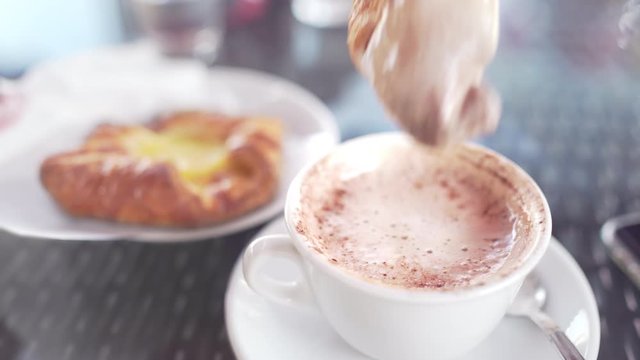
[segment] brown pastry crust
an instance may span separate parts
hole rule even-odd
[[[282,127],[280,121],[263,118],[230,118],[221,115],[197,112],[182,112],[160,118],[145,126],[100,125],[89,135],[84,144],[77,150],[51,156],[44,161],[40,170],[41,182],[61,207],[73,216],[90,217],[136,224],[185,227],[200,226],[225,221],[251,211],[272,199],[277,189],[281,154]],[[127,137],[142,130],[158,134],[179,132],[183,137],[204,142],[220,143],[225,149],[224,165],[207,174],[206,182],[195,182],[182,176],[172,161],[163,161],[132,153],[126,145]]]
[[[382,11],[388,0],[354,0],[348,26],[348,38],[347,40],[350,53],[353,63],[359,68],[362,57],[374,31],[382,15]]]

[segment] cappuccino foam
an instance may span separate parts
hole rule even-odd
[[[305,236],[310,247],[325,257],[328,262],[368,281],[404,288],[420,288],[444,290],[479,285],[507,275],[519,265],[532,248],[531,221],[540,221],[528,213],[526,187],[519,187],[503,176],[514,170],[506,166],[501,172],[502,160],[487,152],[467,145],[440,151],[419,145],[402,136],[390,141],[379,142],[373,147],[364,140],[348,143],[312,167],[302,182],[300,208],[297,215],[297,231]]]

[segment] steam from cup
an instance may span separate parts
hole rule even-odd
[[[623,14],[620,19],[619,22],[620,35],[618,41],[618,46],[623,49],[627,49],[634,41],[638,41],[638,33],[640,30],[640,0],[629,0],[625,5]]]

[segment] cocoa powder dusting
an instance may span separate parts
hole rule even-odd
[[[327,212],[338,213],[344,210],[345,206],[344,203],[344,199],[348,192],[345,189],[337,188],[332,190],[322,207],[323,212]]]
[[[311,194],[303,208],[307,211],[305,223],[299,222],[294,229],[307,237],[309,242],[323,251],[326,261],[369,282],[410,289],[433,289],[439,291],[477,285],[479,281],[484,281],[500,271],[511,251],[512,241],[502,237],[501,221],[510,222],[502,198],[497,197],[473,176],[469,177],[468,172],[476,170],[461,167],[453,171],[436,167],[426,172],[402,172],[411,176],[401,176],[402,189],[389,185],[389,181],[401,181],[391,175],[387,182],[364,180],[368,173],[350,172],[347,177],[336,173],[333,163],[325,163],[313,170],[314,180],[304,183],[302,193]],[[443,222],[447,224],[446,230],[432,227]],[[416,190],[429,195],[415,196]],[[399,161],[390,161],[391,165],[395,166]],[[487,224],[487,219],[497,225]],[[477,221],[480,216],[487,218]]]

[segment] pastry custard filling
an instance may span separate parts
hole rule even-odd
[[[222,142],[205,141],[181,132],[167,132],[159,133],[139,127],[134,132],[128,133],[124,139],[125,146],[133,155],[157,161],[167,162],[175,166],[179,174],[185,181],[198,185],[204,185],[209,181],[213,173],[223,168],[226,164],[228,152]]]

